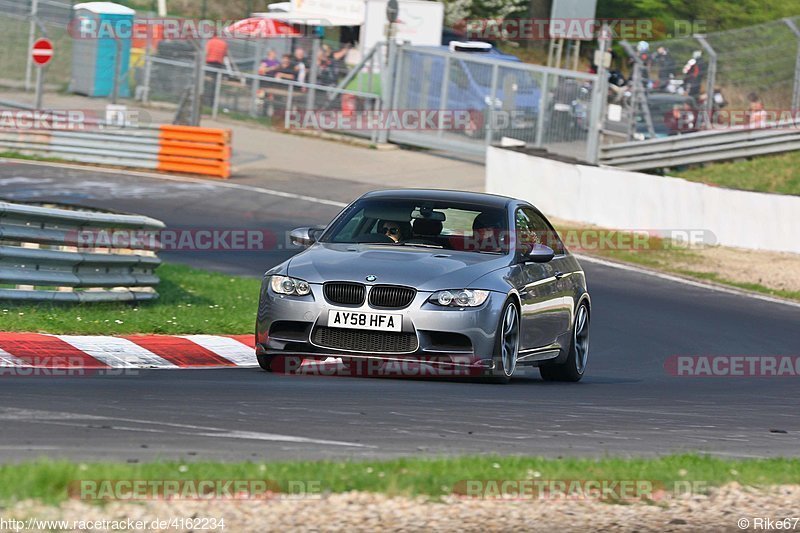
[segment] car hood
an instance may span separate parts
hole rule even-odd
[[[394,247],[383,245],[318,243],[289,261],[287,275],[314,283],[322,283],[328,281],[342,281],[365,282],[367,277],[373,275],[377,277],[374,283],[408,285],[423,291],[432,291],[444,289],[471,288],[470,283],[490,272],[508,265],[508,256],[411,247]]]

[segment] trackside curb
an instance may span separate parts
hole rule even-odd
[[[0,367],[31,368],[79,368],[94,369],[117,368],[144,368],[167,369],[229,367],[254,367],[259,366],[254,352],[254,337],[250,335],[183,335],[179,336],[161,335],[102,336],[54,335],[35,333],[0,333]]]

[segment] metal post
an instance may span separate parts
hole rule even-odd
[[[256,118],[258,115],[258,93],[260,81],[258,75],[252,75],[251,99],[249,109],[249,113],[251,117]]]
[[[703,122],[705,128],[710,128],[714,122],[713,115],[714,107],[714,97],[715,81],[717,69],[717,55],[715,51],[707,41],[703,35],[694,35],[694,37],[708,54],[709,58],[706,90],[705,115]]]
[[[115,39],[115,51],[114,74],[112,85],[111,104],[117,104],[119,93],[119,85],[121,73],[122,45],[122,41],[117,36]]]
[[[195,46],[195,59],[194,80],[192,94],[191,125],[195,126],[199,126],[201,121],[202,107],[202,99],[204,84],[205,42],[202,38],[194,42]]]
[[[144,88],[141,97],[143,103],[149,103],[149,95],[152,70],[151,52],[152,40],[151,38],[153,29],[148,25],[147,31],[146,44],[144,63],[144,75],[143,84]]]
[[[546,70],[542,76],[542,83],[540,89],[540,97],[538,113],[536,127],[535,146],[540,148],[543,144],[544,128],[544,124],[546,116],[546,108],[548,103],[549,83],[549,74]]]
[[[379,112],[380,99],[376,97],[373,100],[373,112],[376,117]],[[377,143],[378,133],[377,129],[373,129],[371,132],[371,136],[370,139],[373,144]]]
[[[586,158],[588,162],[595,164],[599,161],[600,137],[605,116],[605,112],[607,101],[608,85],[608,79],[607,68],[605,64],[606,55],[610,47],[611,32],[608,26],[604,24],[599,36],[599,52],[600,60],[597,66],[597,76],[592,97],[592,105],[590,111],[589,124],[589,128],[587,140],[587,153]]]
[[[395,76],[395,66],[397,62],[398,47],[394,39],[390,39],[387,44],[387,59],[385,65],[385,72],[382,79],[382,110],[392,110],[393,91]],[[379,143],[385,143],[388,141],[388,130],[382,129],[379,135]]]
[[[402,101],[406,107],[408,104],[408,100],[401,100],[401,94],[408,94],[407,85],[407,78],[402,76],[404,69],[405,53],[401,46],[395,50],[395,59],[393,67],[393,71],[395,75],[396,80],[389,89],[392,95],[392,100],[393,105],[398,105],[397,103]],[[377,56],[380,71],[383,72],[388,66],[383,62],[382,55]],[[386,141],[390,141],[389,133],[387,130],[385,138]],[[382,106],[382,100],[378,103]],[[381,106],[378,110],[384,110]],[[384,79],[382,76],[381,80],[383,83]]]
[[[321,50],[320,38],[315,38],[312,45],[312,62],[310,72],[310,79],[307,81],[313,86],[308,88],[306,109],[313,110],[315,101],[315,92],[313,85],[317,85],[319,67],[318,69],[318,61]]]
[[[42,66],[37,68],[36,75],[36,82],[35,105],[35,110],[42,110],[43,86],[43,71],[45,67]]]
[[[555,68],[561,68],[561,66],[564,44],[564,39],[560,37],[557,41],[557,45],[555,63]]]
[[[31,56],[31,52],[35,40],[38,9],[38,0],[32,0],[30,16],[29,34],[26,65],[25,86],[25,90],[30,90],[33,65],[33,61]]]
[[[489,112],[487,115],[487,122],[485,134],[485,144],[487,147],[491,144],[494,132],[493,128],[495,124],[495,102],[497,98],[497,89],[499,74],[499,67],[496,62],[492,67],[492,73],[490,95],[490,101]],[[505,99],[508,100],[508,95],[511,93],[504,90]]]
[[[795,112],[800,110],[800,30],[792,19],[786,18],[784,21],[792,31],[797,39],[797,48],[793,88],[792,102],[791,109]]]
[[[219,104],[221,89],[222,71],[217,71],[215,81],[214,96],[214,100],[212,106],[212,118],[216,119],[218,115]]]
[[[367,92],[372,93],[375,63],[375,59],[374,55],[369,59],[368,74],[368,85]]]
[[[442,78],[442,85],[440,89],[440,93],[438,109],[439,115],[437,127],[437,137],[443,137],[443,111],[447,109],[447,104],[451,59],[450,55],[445,58],[444,70]]]
[[[290,121],[290,115],[293,105],[293,96],[294,84],[290,84],[288,94],[287,100],[286,107],[284,111],[284,128],[288,130]]]

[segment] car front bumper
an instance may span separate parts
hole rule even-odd
[[[442,307],[426,302],[432,293],[419,291],[410,305],[403,309],[380,309],[371,307],[366,302],[360,306],[342,306],[328,302],[323,295],[322,285],[312,284],[312,294],[304,297],[278,295],[265,285],[262,289],[256,330],[257,354],[268,356],[289,355],[321,360],[332,357],[371,361],[425,362],[433,365],[493,369],[496,332],[506,295],[492,292],[486,302],[477,308]],[[328,314],[329,310],[401,314],[403,335],[410,337],[405,349],[392,351],[386,350],[364,349],[364,341],[374,334],[377,341],[382,333],[336,328],[336,333],[360,336],[359,348],[327,345],[320,341],[319,329],[328,327]]]

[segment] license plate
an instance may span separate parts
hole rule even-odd
[[[396,314],[370,313],[334,310],[330,310],[328,314],[328,327],[348,328],[398,332],[402,332],[402,314]]]

